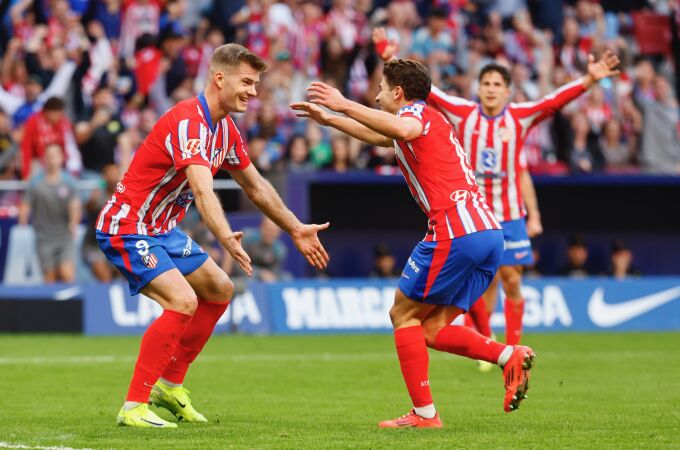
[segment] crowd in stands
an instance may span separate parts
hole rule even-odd
[[[381,25],[399,45],[398,56],[421,60],[430,68],[433,83],[449,93],[474,100],[478,70],[493,60],[511,67],[514,101],[534,101],[584,73],[589,52],[597,56],[607,47],[616,51],[622,61],[620,77],[605,81],[528,134],[524,151],[532,173],[635,173],[680,174],[680,151],[676,67],[680,62],[680,9],[676,0],[263,0],[12,0],[0,4],[0,179],[30,179],[42,174],[47,148],[57,145],[62,151],[65,170],[75,179],[100,180],[110,190],[159,116],[177,102],[195,95],[205,86],[209,58],[214,48],[226,42],[240,42],[265,59],[269,67],[247,112],[237,117],[237,124],[247,138],[250,157],[261,172],[274,173],[373,171],[382,174],[398,173],[392,150],[375,148],[296,117],[287,105],[305,98],[307,83],[319,79],[338,87],[351,99],[373,106],[382,65],[371,40],[371,30]],[[0,207],[20,202],[16,193],[3,192]],[[95,194],[84,201],[91,215],[103,199]]]

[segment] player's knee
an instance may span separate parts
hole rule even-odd
[[[437,327],[429,327],[423,324],[423,331],[426,344],[429,348],[434,348],[436,340],[437,335],[441,328]]]
[[[512,272],[506,275],[503,280],[503,289],[507,297],[512,298],[517,298],[521,296],[521,274]]]
[[[221,271],[210,278],[205,287],[205,291],[202,296],[205,300],[218,301],[229,301],[232,299],[234,292],[234,285],[226,273]]]
[[[171,309],[180,312],[184,314],[193,315],[197,308],[198,304],[198,300],[196,295],[193,290],[190,289],[186,290],[182,290],[181,292],[177,292],[173,293],[172,297],[169,302]]]

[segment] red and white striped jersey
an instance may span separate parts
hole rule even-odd
[[[522,170],[526,168],[526,159],[523,149],[524,141],[529,130],[541,121],[549,117],[568,103],[584,93],[586,89],[581,79],[565,85],[549,95],[535,102],[509,103],[498,116],[490,117],[484,114],[479,103],[448,95],[433,86],[427,102],[444,113],[457,131],[467,155],[469,163],[474,169],[486,201],[492,209],[496,218],[501,222],[519,219],[527,215],[522,195],[519,176]]]
[[[180,222],[194,198],[183,170],[190,165],[201,165],[210,168],[214,176],[220,168],[231,170],[244,170],[250,163],[242,138],[232,119],[228,116],[218,122],[214,128],[205,97],[201,95],[182,101],[170,109],[161,117],[137,151],[128,169],[116,190],[99,214],[96,226],[97,230],[113,235],[126,234],[154,235],[168,232]]]
[[[403,106],[398,113],[398,117],[414,117],[423,124],[423,131],[419,137],[410,141],[393,141],[398,163],[412,195],[428,218],[428,231],[423,241],[440,241],[452,239],[483,230],[500,229],[500,226],[483,200],[473,172],[466,160],[464,151],[456,139],[454,129],[441,113],[419,101]]]

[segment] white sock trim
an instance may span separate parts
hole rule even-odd
[[[436,413],[435,409],[434,404],[430,404],[423,407],[414,407],[414,410],[416,414],[422,417],[430,419],[435,417]]]
[[[161,383],[168,387],[173,388],[181,387],[183,385],[171,382],[161,377],[159,380]]]
[[[128,411],[132,409],[133,409],[141,404],[140,402],[126,401],[125,401],[123,406],[124,410]]]
[[[505,367],[504,366],[507,362],[512,354],[513,350],[513,346],[508,345],[504,349],[499,356],[497,364],[501,367]]]

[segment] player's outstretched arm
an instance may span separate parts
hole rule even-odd
[[[253,271],[250,258],[241,245],[243,232],[233,232],[226,218],[221,204],[213,190],[213,177],[209,168],[201,165],[194,164],[186,167],[185,172],[196,202],[197,209],[206,225],[220,243],[240,266],[248,276],[252,276]]]
[[[520,183],[522,192],[522,196],[527,210],[527,219],[526,226],[529,237],[534,237],[543,233],[543,229],[539,207],[536,193],[532,178],[528,170],[524,169],[521,173],[520,178]]]
[[[560,87],[555,91],[548,95],[534,102],[512,104],[513,114],[520,119],[520,122],[525,132],[529,129],[548,117],[554,114],[570,102],[577,98],[588,90],[597,82],[604,78],[617,75],[620,73],[616,68],[619,64],[619,58],[610,50],[606,50],[600,59],[596,62],[593,55],[589,55],[588,73],[580,79]]]
[[[350,118],[346,117],[329,114],[317,105],[307,102],[298,102],[290,105],[291,109],[296,110],[296,116],[313,120],[323,126],[329,126],[362,141],[378,146],[385,147],[392,147],[394,141],[374,131],[360,123]]]
[[[261,211],[282,229],[289,234],[300,253],[305,257],[309,264],[318,269],[323,269],[327,267],[329,257],[318,237],[318,232],[328,228],[330,223],[320,224],[303,224],[298,219],[286,206],[281,198],[271,184],[261,176],[252,164],[242,170],[236,170],[230,172],[235,181],[241,186],[248,197]]]
[[[321,82],[312,82],[307,89],[311,102],[326,107],[331,110],[342,113],[382,135],[394,140],[407,141],[415,139],[422,133],[423,125],[418,119],[411,117],[399,117],[393,114],[367,107],[347,99],[341,94],[339,90]]]

